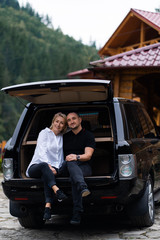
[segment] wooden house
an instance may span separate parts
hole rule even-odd
[[[114,92],[114,96],[127,98],[131,99],[135,99],[143,103],[151,116],[155,119],[156,123],[160,126],[160,13],[156,13],[134,9],[131,9],[125,18],[104,46],[98,52],[102,60],[99,60],[89,63],[90,67],[85,69],[67,74],[69,78],[87,78],[108,79],[112,80]]]

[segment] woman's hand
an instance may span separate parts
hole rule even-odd
[[[57,173],[58,172],[54,169],[56,168],[54,168],[50,165],[48,163],[49,167],[55,176]]]

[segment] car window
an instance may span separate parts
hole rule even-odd
[[[90,111],[86,109],[77,111],[82,119],[82,127],[94,133],[95,137],[112,137],[112,135],[109,111],[106,107],[105,111],[104,109],[97,109]],[[31,125],[28,132],[27,133],[26,140],[28,141],[32,141],[36,140],[40,131],[46,127],[50,127],[51,122],[54,114],[56,113],[54,109],[40,109],[35,115],[31,123]],[[67,113],[70,111],[64,110],[63,109],[63,113]]]
[[[136,138],[142,138],[143,136],[143,131],[142,126],[140,122],[137,109],[137,105],[129,104],[125,103],[127,104],[124,104],[124,106],[126,117],[128,128],[129,135],[129,139]]]
[[[149,116],[147,112],[143,107],[142,110],[147,123],[148,127],[148,132],[146,136],[147,137],[156,137],[156,131],[154,125]]]
[[[126,104],[124,104],[124,107],[126,115],[127,122],[129,135],[129,138],[151,138],[156,136],[156,132],[153,124],[148,114],[145,109],[138,105]]]
[[[93,132],[96,138],[97,137],[112,137],[111,128],[109,112],[106,108],[106,110],[97,111],[93,111],[81,112],[79,114],[82,118],[82,126],[87,129]]]
[[[150,131],[149,130],[148,123],[147,125],[147,120],[144,115],[141,107],[139,106],[137,106],[137,107],[136,111],[137,109],[137,114],[141,125],[143,130],[143,135],[144,137],[148,135]]]

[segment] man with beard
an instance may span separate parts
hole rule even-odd
[[[72,187],[73,207],[73,214],[72,218],[70,222],[71,224],[76,225],[80,224],[81,220],[81,215],[83,211],[82,198],[87,196],[91,193],[90,192],[86,183],[84,179],[85,176],[90,176],[92,173],[91,167],[89,163],[89,161],[91,158],[95,148],[95,142],[93,134],[82,127],[81,123],[82,121],[81,117],[80,117],[77,113],[73,112],[67,115],[67,119],[68,127],[72,130],[70,131],[64,135],[64,155],[65,159],[67,162],[67,167],[70,175]]]

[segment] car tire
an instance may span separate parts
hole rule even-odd
[[[155,212],[154,202],[153,185],[150,176],[146,183],[146,188],[144,193],[142,197],[135,202],[135,203],[130,206],[129,215],[132,225],[139,227],[147,227],[152,226],[154,222]]]
[[[38,209],[29,209],[28,211],[28,215],[23,217],[19,217],[18,219],[20,224],[22,224],[20,225],[26,228],[37,229],[38,229],[42,228],[45,222],[43,219],[43,214],[40,210],[39,212]]]

